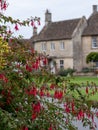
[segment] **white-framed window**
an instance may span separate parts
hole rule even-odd
[[[60,49],[62,50],[66,49],[65,48],[64,42],[61,42],[60,45]]]
[[[51,43],[51,50],[55,50],[55,43]]]
[[[98,42],[97,37],[92,37],[92,48],[98,48]]]
[[[46,51],[47,49],[46,43],[42,43],[41,46],[42,51]]]
[[[64,60],[60,60],[60,67],[61,69],[64,68]]]

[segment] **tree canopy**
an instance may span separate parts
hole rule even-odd
[[[88,54],[86,58],[86,63],[93,62],[97,62],[98,60],[98,52],[92,52]]]

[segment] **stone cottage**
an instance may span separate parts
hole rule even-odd
[[[55,73],[55,72],[61,68],[67,69],[68,68],[76,69],[77,71],[81,71],[81,69],[85,67],[89,67],[88,63],[87,65],[86,62],[86,57],[90,52],[97,51],[98,53],[98,10],[97,5],[93,5],[93,11],[90,17],[87,20],[84,16],[80,18],[71,19],[62,21],[54,22],[52,20],[52,14],[47,10],[46,9],[45,18],[45,24],[39,34],[37,34],[37,28],[34,28],[33,33],[32,42],[34,46],[34,49],[38,51],[40,53],[45,53],[48,55],[49,63],[50,67],[52,68],[51,71]]]

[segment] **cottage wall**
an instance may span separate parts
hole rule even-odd
[[[73,68],[73,45],[72,40],[59,40],[57,41],[51,41],[41,42],[37,42],[34,47],[36,51],[37,50],[40,54],[41,53],[45,52],[48,56],[49,54],[49,57],[53,57],[56,63],[58,70],[60,67],[60,60],[64,60],[64,67],[65,69],[69,68]],[[46,45],[46,51],[44,50],[43,52],[42,48],[42,44],[45,43]],[[51,43],[54,43],[55,45],[55,50],[51,50]],[[63,42],[64,42],[64,49],[61,49],[60,47],[60,43]]]
[[[82,52],[83,54],[82,49],[82,37],[81,37],[84,30],[87,25],[87,23],[85,17],[83,17],[79,23],[73,34],[73,39],[72,37],[73,43],[73,63],[74,69],[78,70],[76,71],[81,71],[82,67],[83,69],[82,56]]]
[[[92,37],[90,36],[84,36],[86,37],[82,37],[82,44],[83,42],[82,46],[83,50],[82,57],[83,63],[83,67],[92,67],[92,64],[86,64],[86,59],[87,55],[91,52],[98,52],[98,48],[92,48]]]

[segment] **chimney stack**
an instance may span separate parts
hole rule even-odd
[[[36,36],[37,34],[37,27],[33,27],[33,36]]]
[[[51,23],[52,19],[51,21],[52,17],[51,19],[51,14],[47,8],[45,15],[45,25],[46,25],[50,23]]]
[[[98,5],[93,5],[93,13],[94,13],[98,12]]]

